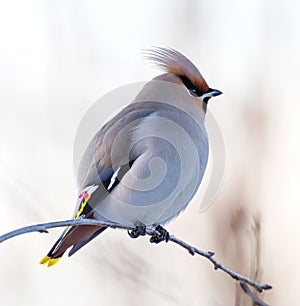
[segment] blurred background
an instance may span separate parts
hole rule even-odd
[[[205,250],[214,250],[218,259],[227,266],[254,279],[272,284],[275,288],[260,296],[264,301],[273,305],[296,305],[299,301],[300,265],[297,259],[300,255],[299,235],[300,231],[299,185],[300,179],[299,111],[300,43],[300,6],[297,0],[210,1],[206,0],[125,1],[0,1],[0,137],[1,141],[0,162],[1,234],[22,226],[38,223],[66,219],[71,216],[77,191],[73,170],[73,144],[79,122],[89,107],[100,97],[114,88],[128,83],[148,80],[160,73],[143,60],[141,49],[153,46],[169,46],[179,50],[197,65],[210,85],[223,91],[223,95],[208,106],[222,129],[226,152],[226,171],[221,189],[213,205],[203,213],[199,211],[200,195],[196,196],[182,215],[166,227],[169,231],[184,240]],[[48,269],[37,263],[47,253],[62,229],[52,229],[49,234],[32,233],[9,240],[0,245],[0,301],[1,305],[127,305],[252,305],[248,297],[242,294],[236,283],[221,271],[216,271],[205,259],[190,256],[186,251],[172,244],[150,245],[147,238],[133,240],[123,231],[109,230],[71,258],[65,257],[54,267]]]

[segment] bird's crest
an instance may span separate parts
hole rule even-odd
[[[195,87],[199,88],[201,91],[206,92],[209,88],[209,87],[201,74],[197,68],[189,59],[179,52],[171,48],[165,48],[156,47],[144,50],[145,58],[151,61],[156,65],[163,68],[167,72],[177,75],[181,77],[186,77],[189,81],[193,83]]]

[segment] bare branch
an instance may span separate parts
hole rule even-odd
[[[252,300],[254,304],[254,305],[259,306],[269,306],[265,303],[254,294],[250,289],[248,285],[242,282],[240,282],[240,285],[242,289]]]
[[[80,219],[73,220],[59,221],[39,224],[27,226],[10,232],[0,236],[0,243],[1,243],[11,238],[27,233],[33,232],[37,232],[46,233],[47,229],[68,226],[89,225],[104,226],[112,228],[115,228],[131,230],[135,230],[137,228],[134,226],[130,226],[107,221],[108,222],[89,219],[79,218]],[[214,252],[208,251],[204,251],[192,246],[181,240],[173,235],[170,235],[168,240],[186,249],[192,255],[197,254],[206,258],[213,264],[215,269],[219,269],[223,271],[237,281],[241,282],[241,287],[243,283],[253,287],[260,292],[273,288],[267,284],[260,284],[249,279],[248,278],[233,271],[217,261],[214,257]],[[146,227],[146,233],[151,236],[154,236],[160,234],[152,227]],[[245,292],[249,295],[244,288],[242,287]]]
[[[119,224],[118,224],[111,222],[106,222],[89,219],[77,218],[79,219],[73,220],[69,220],[52,222],[33,225],[27,226],[10,232],[1,236],[0,237],[0,243],[4,242],[4,241],[14,237],[17,236],[27,233],[39,231],[37,232],[45,232],[48,230],[47,229],[60,227],[80,225],[92,225],[105,226],[113,228],[127,229],[132,230],[136,228],[134,226],[130,226]]]

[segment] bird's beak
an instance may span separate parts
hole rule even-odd
[[[214,97],[222,94],[222,92],[216,89],[213,89],[209,88],[209,90],[201,96],[202,100],[206,103],[208,103],[208,100],[212,97]]]
[[[222,92],[216,89],[210,89],[209,92],[208,92],[211,97],[213,97],[218,96],[222,94]]]

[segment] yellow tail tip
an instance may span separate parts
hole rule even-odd
[[[50,259],[48,263],[48,267],[50,267],[56,264],[60,259],[61,258],[54,258]]]
[[[60,259],[61,258],[50,258],[47,254],[39,263],[44,265],[48,265],[46,266],[50,267],[56,264]]]
[[[39,263],[40,264],[46,265],[51,259],[50,257],[46,255]]]

